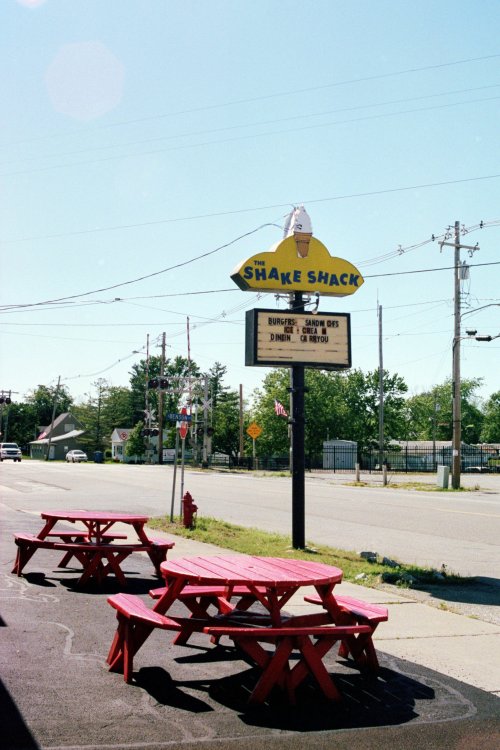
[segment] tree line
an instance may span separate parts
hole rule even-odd
[[[17,442],[27,452],[29,442],[36,439],[43,428],[50,425],[52,417],[70,411],[86,429],[79,441],[82,448],[90,452],[109,450],[112,431],[116,428],[133,428],[134,449],[144,446],[145,409],[147,404],[157,419],[160,393],[147,389],[148,380],[161,374],[168,378],[185,377],[200,378],[203,374],[196,363],[179,355],[163,363],[158,355],[131,366],[129,386],[114,386],[102,378],[92,384],[92,391],[76,404],[66,385],[58,387],[39,385],[27,394],[24,401],[4,406],[1,426],[3,441]],[[337,439],[355,441],[361,451],[379,447],[379,371],[363,372],[360,368],[338,373],[307,368],[305,375],[305,442],[307,455],[321,455],[324,440]],[[240,404],[240,392],[225,385],[226,367],[218,362],[207,373],[210,407],[206,413],[213,432],[212,450],[237,458],[240,451],[240,419],[243,415],[244,455],[252,456],[253,444],[245,432],[250,423],[255,422],[263,429],[255,445],[257,456],[287,456],[289,449],[289,419],[275,414],[274,403],[278,400],[289,413],[289,369],[273,369],[266,374],[261,385]],[[452,436],[452,385],[449,379],[427,391],[409,397],[407,385],[402,377],[383,370],[384,410],[384,449],[394,440],[425,440],[448,441]],[[483,402],[477,396],[482,380],[476,378],[461,381],[462,441],[469,444],[500,443],[500,390]],[[178,412],[187,395],[167,392],[163,396],[162,413]],[[175,423],[165,423],[166,433],[164,447],[175,447]],[[199,409],[204,396],[195,390],[191,395],[191,410]],[[190,435],[187,440],[193,447],[197,437]]]

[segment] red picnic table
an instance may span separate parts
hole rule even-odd
[[[152,593],[158,600],[151,610],[137,597],[121,594],[107,598],[108,602],[117,610],[118,626],[108,657],[111,671],[123,671],[126,681],[131,681],[134,656],[154,628],[177,631],[174,643],[185,644],[193,632],[202,632],[217,640],[224,635],[229,637],[263,670],[250,698],[250,702],[259,703],[265,700],[274,685],[283,687],[293,703],[296,688],[308,674],[312,675],[327,698],[337,701],[340,696],[323,663],[323,658],[336,642],[341,641],[345,656],[349,652],[358,660],[369,666],[376,666],[376,658],[371,638],[375,626],[350,615],[347,610],[335,600],[333,589],[342,580],[342,571],[338,568],[311,561],[239,555],[225,556],[180,558],[163,562],[160,567],[166,583],[165,588]],[[314,587],[323,612],[289,617],[283,610],[284,606],[301,587]],[[180,617],[170,614],[170,608],[178,600],[187,605],[191,613],[189,617]],[[247,610],[249,600],[263,604],[264,613]],[[288,659],[294,650],[300,653],[299,659],[291,666]],[[213,616],[204,602],[217,603],[217,613]],[[231,601],[235,595],[245,601],[243,608]],[[262,643],[273,644],[274,651],[263,648]]]
[[[12,572],[20,576],[24,567],[38,549],[52,549],[64,552],[64,556],[60,562],[58,567],[66,567],[73,556],[82,564],[83,571],[77,585],[82,585],[92,578],[100,582],[112,571],[123,586],[127,584],[120,564],[133,552],[147,552],[158,574],[160,574],[160,563],[166,559],[167,551],[175,545],[171,542],[148,537],[144,528],[149,516],[113,512],[80,510],[50,510],[41,513],[41,518],[46,522],[37,535],[19,533],[15,535],[15,541],[18,548],[15,564]],[[137,540],[130,543],[127,533],[120,533],[113,528],[116,524],[123,524],[134,529]],[[72,530],[56,526],[61,522],[81,525]]]

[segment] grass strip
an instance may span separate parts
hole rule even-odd
[[[263,556],[309,560],[313,559],[342,569],[344,574],[343,579],[374,587],[381,582],[390,583],[408,588],[416,588],[432,585],[454,585],[470,583],[472,579],[462,577],[453,573],[401,563],[397,561],[384,562],[378,557],[372,561],[367,560],[355,551],[347,551],[311,543],[306,549],[294,549],[288,536],[235,525],[213,518],[203,516],[197,519],[196,527],[188,529],[183,526],[180,518],[176,518],[173,523],[166,517],[151,518],[148,523],[150,527],[170,534],[211,544],[240,553]]]

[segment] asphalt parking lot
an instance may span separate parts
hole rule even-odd
[[[119,588],[111,577],[104,588],[75,589],[78,571],[58,568],[52,551],[39,551],[21,578],[10,575],[15,549],[11,534],[19,529],[19,513],[5,512],[1,535],[1,627],[3,728],[0,746],[6,750],[117,748],[222,748],[327,748],[412,748],[497,748],[500,736],[499,697],[379,649],[381,668],[378,676],[369,678],[331,652],[325,662],[344,698],[340,704],[329,704],[310,683],[302,686],[297,706],[291,707],[278,690],[264,706],[249,709],[246,700],[257,673],[228,642],[213,647],[202,634],[193,637],[191,646],[173,647],[169,633],[155,631],[134,659],[134,684],[126,684],[121,675],[109,672],[105,660],[116,626],[115,613],[105,599]],[[149,600],[148,590],[158,585],[147,558],[136,554],[124,564],[129,591]],[[23,516],[23,530],[36,532],[38,523],[36,517]]]

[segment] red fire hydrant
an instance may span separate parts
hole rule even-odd
[[[190,493],[186,492],[183,497],[183,523],[184,527],[188,528],[192,528],[195,524],[196,518],[196,514],[198,507],[193,501],[193,499]]]

